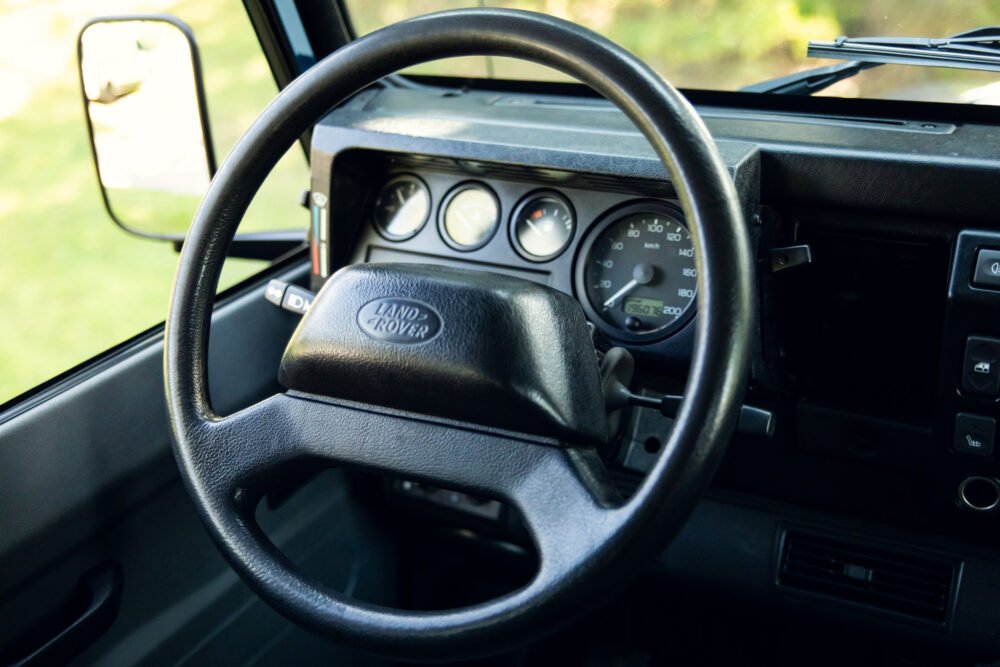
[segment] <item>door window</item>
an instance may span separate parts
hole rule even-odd
[[[98,0],[35,0],[0,4],[0,174],[0,405],[38,384],[163,321],[177,260],[172,244],[133,237],[112,223],[103,207],[89,147],[76,66],[76,35],[92,17],[130,13],[170,13],[191,25],[200,48],[210,120],[219,161],[278,91],[241,0],[144,1]],[[240,231],[257,231],[305,227],[306,221],[297,199],[308,184],[308,169],[302,149],[295,145],[274,171],[252,205]],[[267,264],[257,261],[229,259],[224,267],[220,289],[246,278]]]

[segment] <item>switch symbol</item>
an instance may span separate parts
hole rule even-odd
[[[973,369],[975,373],[986,374],[990,374],[992,366],[990,361],[981,361],[976,363]]]
[[[996,418],[967,413],[957,413],[955,420],[955,429],[953,437],[952,446],[956,452],[980,457],[988,457],[993,456],[996,431]]]
[[[996,261],[998,262],[993,262],[990,266],[990,270],[992,274],[996,276],[1000,276],[1000,261]]]

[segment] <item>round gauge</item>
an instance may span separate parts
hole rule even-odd
[[[374,223],[378,232],[388,239],[396,241],[405,240],[412,237],[421,229],[428,219],[431,207],[430,194],[426,185],[417,177],[410,175],[403,175],[392,179],[383,186],[376,199],[373,214]]]
[[[573,236],[575,225],[575,218],[571,207],[566,199],[554,192],[545,192],[531,195],[518,206],[512,218],[511,235],[514,247],[523,258],[533,261],[546,261],[554,258],[563,252],[569,244]]]
[[[474,250],[486,244],[494,235],[498,227],[500,219],[500,205],[496,195],[487,187],[479,183],[470,182],[457,186],[444,200],[440,222],[443,238],[453,248],[464,251]]]
[[[693,315],[697,281],[697,272],[690,233],[679,210],[662,203],[641,203],[620,209],[599,223],[584,244],[577,272],[577,289],[584,297],[585,310],[594,322],[612,336],[623,340],[637,342],[663,337],[677,330]]]

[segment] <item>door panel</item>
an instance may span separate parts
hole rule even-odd
[[[274,662],[275,650],[289,656],[309,645],[308,654],[330,658],[335,645],[310,639],[260,602],[231,571],[208,538],[180,482],[173,459],[163,392],[162,332],[123,349],[46,392],[27,407],[0,417],[0,462],[0,647],[32,628],[73,590],[81,574],[101,563],[118,562],[123,570],[121,610],[108,633],[81,657],[81,661],[111,664],[201,662],[247,663]],[[213,317],[209,372],[212,397],[219,412],[229,413],[276,390],[278,360],[298,319],[264,301],[264,277],[257,284],[221,301]],[[276,543],[304,568],[315,567],[333,587],[382,586],[385,582],[366,574],[380,559],[366,557],[362,568],[354,551],[367,530],[347,507],[352,501],[341,473],[326,473],[318,477],[279,508],[261,510],[261,521]],[[298,265],[275,277],[298,282],[305,278],[307,267]]]

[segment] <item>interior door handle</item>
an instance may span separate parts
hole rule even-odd
[[[13,667],[65,664],[97,640],[111,625],[118,613],[123,581],[121,567],[116,563],[108,562],[94,568],[80,577],[76,588],[63,604],[48,615],[34,629],[13,644],[0,661]]]

